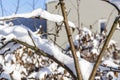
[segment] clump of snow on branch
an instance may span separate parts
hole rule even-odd
[[[46,4],[47,3],[58,1],[59,0],[46,0]]]
[[[30,13],[19,14],[15,14],[10,16],[2,17],[0,17],[0,21],[3,20],[8,20],[21,17],[27,18],[31,18],[38,17],[43,18],[50,21],[57,22],[58,23],[63,22],[63,16],[56,14],[52,14],[47,11],[40,8],[39,8],[35,10]],[[74,23],[70,21],[68,21],[69,26],[73,28],[75,28],[76,27]]]

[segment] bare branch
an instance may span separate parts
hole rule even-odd
[[[73,41],[71,32],[68,24],[67,13],[65,11],[65,2],[64,4],[63,0],[59,0],[59,3],[61,7],[62,12],[64,19],[64,21],[63,21],[65,25],[66,30],[68,38],[68,39],[72,53],[74,60],[75,66],[77,77],[78,80],[82,80],[82,76],[79,65],[78,56],[77,58],[75,47]]]
[[[35,0],[33,0],[33,11],[35,8]]]
[[[56,45],[61,49],[63,50],[61,51],[67,51],[65,49],[60,46],[60,45],[55,42],[54,44]],[[49,39],[54,42],[51,38]]]
[[[1,6],[2,16],[4,16],[3,6],[2,1],[3,0],[0,0],[1,5],[0,3]]]
[[[99,55],[97,60],[93,68],[93,70],[89,79],[90,80],[94,80],[95,75],[98,68],[100,64],[102,58],[105,52],[105,50],[106,50],[110,40],[112,36],[116,29],[117,24],[120,17],[120,16],[118,17],[116,17],[116,18],[109,33],[102,48],[100,52],[100,55]]]
[[[1,47],[0,46],[0,50],[10,43],[13,41],[9,41]]]
[[[114,6],[117,11],[118,11],[118,16],[120,14],[120,10],[119,10],[118,6],[111,2],[107,0],[101,0],[107,2],[113,6]]]
[[[20,0],[17,1],[17,5],[15,13],[16,15],[19,9],[19,6]]]
[[[35,47],[37,47],[31,35],[30,31],[28,31],[28,35],[29,35]]]
[[[80,7],[80,0],[77,0],[77,12],[78,22],[78,26],[77,27],[81,29],[80,24],[80,9],[79,11]]]

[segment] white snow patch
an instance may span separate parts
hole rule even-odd
[[[109,60],[105,60],[101,63],[103,64],[110,67],[117,68],[120,66],[116,64],[115,64],[112,59],[107,59]]]
[[[26,18],[39,17],[40,16],[42,18],[49,20],[49,21],[58,22],[58,23],[63,21],[63,16],[55,14],[52,14],[47,11],[40,8],[39,8],[35,10],[30,13],[19,14],[15,14],[10,16],[4,17],[0,17],[0,21],[3,20],[8,19],[12,19],[22,17]],[[74,23],[70,21],[68,21],[69,26],[73,28],[75,28],[76,27]]]

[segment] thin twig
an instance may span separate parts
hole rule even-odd
[[[28,35],[29,35],[35,47],[37,47],[32,37],[30,32],[28,30]]]
[[[20,0],[17,1],[17,5],[15,13],[16,15],[19,9],[19,6]]]
[[[0,3],[1,6],[2,14],[3,17],[4,15],[3,5],[2,0],[0,0],[1,5]]]
[[[107,2],[113,6],[114,6],[117,11],[118,11],[118,16],[120,13],[120,8],[119,10],[118,6],[115,6],[117,5],[113,3],[108,0],[101,0]]]
[[[80,28],[81,30],[80,23],[80,0],[77,0],[77,11],[78,23],[78,28]]]
[[[63,50],[61,51],[67,51],[65,49],[60,46],[60,45],[55,42],[54,44],[56,45],[61,49]],[[49,39],[54,42],[51,38]]]
[[[10,43],[13,41],[9,41],[6,43],[1,47],[0,46],[0,51],[2,49]]]

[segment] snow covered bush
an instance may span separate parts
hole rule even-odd
[[[65,79],[72,80],[73,78],[73,74],[74,76],[76,75],[74,65],[73,59],[69,52],[70,52],[69,48],[67,48],[66,52],[63,52],[55,45],[46,39],[43,39],[39,36],[42,34],[37,34],[37,32],[33,32],[24,26],[11,26],[13,27],[5,26],[1,26],[0,29],[0,74],[0,79],[5,79],[3,78],[10,80],[14,79],[19,80],[23,80],[28,79],[26,80],[37,79],[43,80],[50,79],[55,79],[62,80],[60,79],[67,80]],[[82,34],[78,34],[75,39],[74,42],[75,46],[77,46],[76,48],[78,57],[79,57],[80,68],[82,72],[83,78],[84,80],[88,80],[94,64],[98,55],[99,55],[99,51],[101,47],[101,43],[105,42],[104,41],[104,39],[101,34],[97,33],[93,33],[88,29],[84,27],[82,30]],[[116,57],[117,54],[118,56],[120,51],[115,42],[115,41],[112,40],[109,45],[108,48],[108,49],[105,54],[106,55],[103,59],[100,66],[98,71],[97,72],[95,79],[101,78],[106,79],[110,76],[109,75],[108,73],[111,71],[114,73],[117,73],[118,75],[116,78],[119,79],[119,70],[120,61],[119,58]],[[42,50],[47,54],[40,54],[39,50],[38,51],[36,50],[39,49],[42,51]],[[54,58],[56,58],[56,60],[60,61],[62,64],[56,62]],[[66,71],[66,67],[70,69]],[[72,71],[72,75],[71,77],[70,71]],[[115,76],[111,75],[115,78],[116,74],[113,75]],[[65,67],[61,66],[63,63]],[[24,42],[27,44],[22,43],[20,42]],[[18,42],[16,41],[14,40],[18,40]],[[35,49],[33,48],[37,48],[37,49]],[[30,47],[27,46],[29,45]]]
[[[72,80],[77,78],[77,75],[75,69],[73,57],[71,54],[70,46],[67,46],[66,50],[62,52],[62,50],[57,47],[54,43],[48,40],[41,37],[42,34],[38,34],[40,30],[33,32],[25,26],[21,25],[16,25],[9,23],[11,24],[4,24],[0,25],[0,80]],[[75,39],[74,40],[74,44],[77,56],[79,61],[77,64],[79,64],[83,79],[84,80],[88,80],[92,71],[93,67],[96,62],[96,61],[99,56],[100,52],[105,40],[106,40],[107,36],[103,34],[91,32],[88,28],[84,27],[80,30],[80,33],[76,35]],[[103,57],[98,68],[94,79],[97,80],[120,80],[120,48],[118,48],[117,44],[114,40],[110,40],[109,44],[105,47],[107,47]],[[59,15],[51,14],[48,12],[41,9],[37,9],[31,13],[25,14],[19,14],[11,16],[5,17],[0,18],[0,20],[15,18],[20,17],[30,18],[31,17],[41,17],[54,22],[61,22],[63,21],[63,17]],[[120,8],[119,5],[119,0],[107,0],[109,1],[106,1],[111,3],[117,7],[118,13]],[[76,28],[74,24],[72,22],[68,21],[69,26],[73,27],[71,28]]]
[[[45,39],[43,39],[24,26],[11,26],[13,27],[5,26],[1,26],[0,32],[1,32],[0,40],[1,44],[0,53],[0,79],[17,80],[24,80],[37,79],[44,80],[49,79],[47,80],[55,79],[59,79],[61,80],[63,78],[67,79],[71,78],[70,74],[67,73],[67,71],[52,60],[47,57],[44,57],[44,56],[40,54],[36,54],[37,52],[36,51],[29,48],[27,48],[27,47],[17,43],[17,42],[12,41],[12,39],[17,39],[24,42],[28,43],[29,45],[33,45],[40,48],[46,52],[50,55],[55,57],[58,54],[52,55],[55,53],[62,54],[57,48],[58,47],[54,47],[54,45],[50,43]],[[59,56],[59,59],[64,59],[62,57],[64,56]],[[29,32],[27,31],[30,31],[31,35],[31,38]],[[31,40],[34,39],[35,43]],[[68,58],[68,60],[71,60],[69,57]],[[41,42],[39,44],[39,41],[43,41]],[[67,64],[67,61],[66,62]]]

